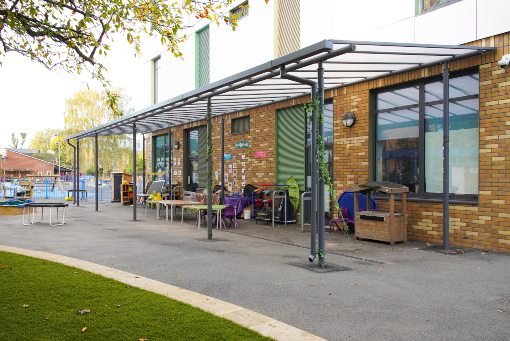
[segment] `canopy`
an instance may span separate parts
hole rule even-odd
[[[146,133],[195,121],[206,119],[208,99],[211,99],[212,111],[213,116],[228,114],[310,94],[310,86],[281,77],[285,74],[317,82],[317,64],[321,62],[324,69],[324,84],[326,90],[397,74],[494,51],[494,48],[474,46],[457,46],[333,40],[324,40],[285,56],[265,63],[245,71],[141,110],[94,128],[67,137],[67,139],[78,139],[98,135],[112,135],[132,133],[134,124],[138,133]]]

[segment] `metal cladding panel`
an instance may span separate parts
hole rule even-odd
[[[278,56],[283,56],[298,50],[300,47],[300,0],[280,0],[278,18]]]
[[[200,87],[209,84],[210,80],[209,76],[210,72],[210,62],[209,55],[210,57],[209,50],[210,52],[209,45],[209,27],[207,27],[198,33],[199,43],[199,71],[198,69],[199,75],[199,82],[198,86]]]
[[[304,108],[302,105],[277,111],[277,165],[276,170],[278,183],[283,183],[291,176],[295,178],[299,185],[301,191],[305,191],[305,176],[306,122],[306,117]]]

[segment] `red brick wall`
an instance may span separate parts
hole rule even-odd
[[[48,170],[52,176],[54,173],[54,165],[28,156],[11,151],[7,149],[6,157],[5,161],[1,161],[1,168],[3,173],[4,169],[6,177],[24,177],[28,175],[38,175],[39,172],[42,172],[42,175],[47,175]]]

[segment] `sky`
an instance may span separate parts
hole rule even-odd
[[[59,71],[49,71],[39,64],[19,55],[9,52],[4,58],[0,67],[0,148],[10,147],[11,141],[11,133],[15,133],[19,137],[19,133],[26,132],[28,136],[23,148],[28,148],[31,139],[37,131],[47,128],[63,128],[63,121],[66,99],[71,98],[75,92],[87,87],[101,89],[85,75],[78,76]],[[131,99],[130,106],[136,110],[145,108],[144,69],[145,59],[141,58],[134,58],[132,47],[125,43],[116,42],[105,62],[108,71],[108,77],[112,83],[113,87],[122,87]]]

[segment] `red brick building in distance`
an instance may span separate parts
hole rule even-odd
[[[58,175],[58,164],[43,160],[24,153],[20,150],[5,148],[5,154],[1,156],[0,165],[0,176],[6,178],[24,178],[30,175],[37,175],[41,176],[48,175]],[[60,171],[62,176],[69,174],[73,170],[61,166]]]

